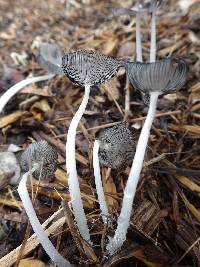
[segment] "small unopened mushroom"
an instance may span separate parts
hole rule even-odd
[[[90,87],[94,85],[100,84],[109,80],[115,75],[117,71],[124,63],[118,60],[100,53],[92,51],[80,50],[80,51],[69,53],[63,56],[62,67],[64,72],[72,81],[74,83],[85,87],[85,93],[81,104],[71,122],[68,130],[66,146],[66,164],[68,176],[68,180],[69,188],[72,204],[74,214],[77,225],[82,236],[86,241],[91,242],[85,214],[83,208],[83,204],[81,199],[80,190],[79,184],[77,176],[76,164],[75,155],[75,142],[76,130],[79,122],[84,112],[89,99]]]
[[[20,163],[22,171],[27,172],[28,172],[29,169],[30,159],[33,165],[37,164],[38,168],[33,172],[33,174],[35,178],[48,179],[52,179],[57,168],[57,161],[58,157],[57,152],[47,141],[43,140],[36,142],[29,145],[22,154],[20,159]]]
[[[107,247],[110,255],[114,254],[122,245],[126,238],[127,229],[129,225],[132,208],[133,201],[136,191],[137,186],[142,168],[145,153],[152,123],[155,115],[158,97],[159,95],[166,94],[171,92],[175,92],[181,88],[185,84],[186,80],[187,68],[186,63],[181,59],[165,59],[160,61],[152,63],[128,63],[127,70],[129,77],[130,81],[134,87],[143,92],[150,94],[150,101],[148,113],[144,124],[138,141],[136,150],[131,169],[124,192],[123,202],[120,215],[118,219],[117,229],[116,230],[114,236],[110,241]]]
[[[29,173],[39,173],[42,165],[43,165],[41,173],[41,176],[46,178],[50,176],[54,173],[57,160],[57,154],[54,148],[49,145],[46,141],[42,140],[42,141],[37,142],[30,145],[28,147],[24,152],[21,157],[21,165],[24,171],[28,170],[22,177],[18,188],[18,192],[22,201],[23,205],[28,217],[33,229],[39,240],[44,249],[54,263],[58,266],[64,267],[68,267],[73,266],[69,262],[60,255],[49,239],[47,234],[42,227],[38,219],[29,196],[26,184],[29,174],[28,167],[31,160],[32,168]]]
[[[101,211],[102,218],[104,223],[107,223],[107,219],[109,215],[102,184],[101,177],[99,161],[103,165],[109,167],[113,169],[120,169],[130,164],[133,158],[135,150],[135,143],[133,133],[127,128],[125,123],[121,123],[111,128],[103,130],[99,135],[97,139],[94,143],[93,152],[93,164],[95,180],[96,188],[99,202]]]
[[[99,145],[99,160],[102,165],[109,167],[112,169],[120,169],[130,164],[132,161],[135,151],[135,143],[133,134],[130,129],[126,126],[126,123],[121,123],[109,128],[102,131],[101,131],[98,137]]]

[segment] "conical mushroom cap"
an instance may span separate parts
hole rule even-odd
[[[63,56],[62,63],[63,72],[71,79],[73,83],[84,86],[85,85],[90,85],[90,86],[103,83],[107,81],[113,77],[121,66],[124,66],[124,63],[121,61],[108,56],[102,54],[98,52],[84,50],[80,50],[75,52],[69,53]]]
[[[105,166],[109,167],[113,169],[119,169],[126,166],[132,162],[134,156],[135,150],[135,142],[134,137],[132,132],[127,128],[125,123],[121,123],[111,128],[106,129],[100,132],[100,133],[97,139],[99,140],[99,159],[101,164]]]
[[[20,160],[20,165],[22,169],[22,171],[27,172],[29,169],[29,162],[31,159],[32,165],[36,163],[40,166],[38,170],[37,170],[32,174],[37,178],[39,178],[40,174],[40,170],[41,171],[41,178],[43,179],[47,179],[52,178],[57,168],[57,159],[58,157],[57,152],[47,141],[43,140],[36,142],[29,145],[22,154]],[[39,169],[41,169],[42,166],[42,170]]]
[[[167,58],[162,60],[151,63],[139,63],[141,62],[133,63],[127,63],[126,66],[127,71],[131,84],[137,89],[147,94],[151,92],[155,92],[156,91],[162,94],[167,94],[178,90],[186,83],[187,66],[184,60],[178,59]]]
[[[139,11],[139,13],[143,13],[145,12],[150,13],[157,7],[161,4],[162,0],[145,0],[141,1],[141,0],[132,8],[110,8],[110,10],[112,13],[112,15],[116,17],[121,16],[135,16]]]
[[[47,71],[54,74],[63,74],[62,67],[61,68],[62,62],[62,58],[63,54],[61,51],[61,50],[58,45],[54,44],[44,43],[42,43],[39,48],[39,52],[37,56],[37,60],[40,65]]]

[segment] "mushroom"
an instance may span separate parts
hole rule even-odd
[[[34,83],[51,79],[53,76],[54,78],[54,74],[49,74],[47,75],[34,77],[26,78],[26,79],[21,81],[8,89],[0,98],[0,113],[2,112],[4,108],[7,103],[12,97],[26,86],[32,83]]]
[[[27,172],[29,171],[29,161],[27,160],[31,159],[33,165],[37,165],[39,167],[33,172],[32,172],[35,178],[48,179],[52,179],[57,168],[57,160],[58,158],[57,151],[50,145],[45,140],[41,140],[41,141],[36,142],[29,145],[26,149],[21,155],[20,160],[20,164],[22,171]]]
[[[141,5],[135,5],[137,6],[131,9],[123,8],[111,8],[111,13],[112,11],[113,16],[136,16],[136,61],[138,61],[142,62],[142,52],[141,37],[140,20],[140,13],[145,11],[142,8],[141,10]]]
[[[141,28],[140,24],[141,14],[146,13],[144,12],[150,13],[152,14],[151,33],[151,39],[150,58],[150,62],[155,61],[154,54],[155,56],[156,42],[156,11],[157,7],[161,4],[161,0],[148,0],[146,1],[138,1],[138,3],[133,7],[129,9],[127,8],[111,8],[111,13],[112,11],[113,16],[122,16],[126,15],[131,16],[136,16],[136,61],[139,62],[143,62],[142,55],[141,32]]]
[[[71,122],[68,130],[66,146],[66,164],[68,176],[68,181],[73,210],[76,222],[81,235],[86,241],[91,242],[85,214],[83,208],[83,204],[81,199],[80,190],[79,184],[77,176],[76,164],[75,155],[75,142],[76,130],[79,122],[84,112],[89,99],[90,87],[107,81],[113,77],[121,66],[124,66],[124,62],[118,60],[108,56],[102,54],[98,52],[84,50],[80,50],[80,51],[69,53],[63,56],[62,65],[63,71],[72,81],[74,83],[85,87],[85,93],[81,104]]]
[[[127,127],[125,122],[116,125],[111,128],[106,129],[100,132],[97,139],[99,143],[100,148],[99,149],[99,160],[102,165],[109,167],[112,169],[116,169],[119,170],[128,165],[131,163],[135,152],[135,142],[133,134],[129,128]]]
[[[56,74],[63,74],[61,66],[62,62],[62,53],[59,47],[55,44],[42,43],[39,48],[39,52],[37,57],[38,61],[44,69],[48,71],[50,74],[42,76],[27,78],[26,79],[21,81],[10,88],[0,97],[0,114],[7,103],[12,97],[26,86],[32,83],[38,82],[50,79]]]
[[[133,86],[142,92],[150,94],[150,101],[149,110],[144,124],[138,141],[136,151],[129,176],[124,192],[124,194],[121,211],[118,221],[117,228],[113,237],[107,246],[108,253],[112,255],[118,250],[119,250],[126,238],[127,229],[129,225],[133,202],[142,167],[145,153],[152,123],[155,115],[158,96],[164,94],[175,92],[181,88],[185,84],[186,80],[187,66],[183,59],[174,59],[168,58],[152,63],[127,63],[127,70],[130,81]]]
[[[49,239],[47,234],[42,227],[38,219],[34,209],[30,198],[28,192],[26,185],[29,174],[28,170],[22,177],[18,187],[18,192],[22,201],[23,205],[28,217],[33,229],[39,240],[44,249],[54,263],[55,263],[60,267],[71,267],[72,265],[65,259],[60,255]],[[46,178],[50,176],[54,173],[57,159],[57,154],[54,148],[49,145],[46,141],[43,140],[32,144],[28,146],[21,156],[21,165],[23,170],[27,170],[30,160],[32,160],[32,168],[29,173],[35,173],[35,174],[40,172],[41,165],[42,161],[44,163],[42,167],[41,174]]]
[[[140,17],[141,9],[141,5],[135,5],[137,6],[132,9],[122,8],[111,8],[111,13],[112,11],[113,16],[122,16],[126,15],[131,16],[136,16],[136,61],[138,61],[142,62],[142,53],[141,34]],[[125,113],[124,120],[127,120],[128,117],[130,112],[130,85],[127,73],[126,75],[125,96]]]
[[[93,152],[93,165],[94,171],[95,181],[99,203],[100,205],[103,222],[106,224],[107,223],[107,219],[109,215],[107,205],[105,199],[101,178],[99,162],[103,165],[108,167],[112,169],[121,169],[127,165],[131,163],[133,157],[135,152],[135,142],[134,137],[131,131],[127,128],[126,123],[120,123],[113,127],[105,130],[101,131],[94,143]]]
[[[141,33],[140,19],[141,21],[141,14],[148,12],[152,14],[151,32],[151,36],[150,57],[150,62],[151,62],[155,61],[156,53],[156,11],[157,7],[161,4],[162,0],[156,1],[158,0],[149,0],[145,1],[138,1],[138,3],[134,7],[130,9],[124,8],[111,8],[111,10],[114,16],[121,16],[123,15],[136,16],[136,61],[139,62],[143,62],[142,55]],[[129,103],[130,99],[129,82],[128,75],[126,75],[126,85],[125,106],[125,118],[127,117],[130,109],[130,105]],[[142,94],[142,97],[145,103],[149,103],[149,100],[147,96]]]
[[[55,74],[62,74],[63,76],[62,64],[62,60],[63,54],[60,48],[57,44],[43,43],[40,44],[38,53],[37,57],[37,60],[38,62],[47,72]]]
[[[42,76],[27,78],[14,85],[7,90],[0,98],[0,113],[1,113],[7,103],[11,98],[13,96],[20,91],[26,86],[32,83],[48,80],[52,78],[57,74],[63,74],[61,66],[62,62],[62,53],[58,45],[54,44],[42,43],[39,48],[39,52],[37,56],[38,61],[41,66],[51,74],[46,75]]]

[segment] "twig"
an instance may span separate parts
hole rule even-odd
[[[85,255],[84,254],[84,252],[80,244],[80,234],[78,232],[76,226],[75,228],[74,220],[71,213],[71,210],[69,209],[68,202],[67,200],[63,199],[61,203],[65,216],[65,218],[67,222],[69,229],[74,240],[81,256]]]
[[[0,266],[9,267],[13,265],[16,261],[20,250],[22,245],[21,245],[0,259]],[[33,234],[27,241],[26,245],[24,249],[22,257],[26,256],[29,253],[36,248],[39,243],[39,240],[37,239],[36,234]],[[65,218],[63,216],[61,219],[57,220],[47,229],[45,231],[48,236],[58,230],[65,222]],[[59,210],[55,213],[42,224],[42,227],[45,228],[54,218],[58,216],[62,210]]]
[[[177,265],[189,252],[199,241],[200,243],[200,237],[184,252],[184,253],[176,262]]]
[[[102,129],[114,126],[115,125],[119,124],[123,121],[117,121],[119,122],[115,122],[102,125],[93,127],[86,129],[89,131],[95,130]],[[179,110],[176,111],[173,111],[161,113],[157,113],[155,116],[155,118],[167,116],[179,114],[182,112]],[[146,119],[146,116],[144,116],[139,118],[133,119],[131,119],[130,122],[135,122],[142,121]]]
[[[104,89],[109,96],[111,97],[117,108],[122,115],[124,115],[124,114],[121,108],[113,95],[111,91],[107,90],[106,86],[105,89]]]

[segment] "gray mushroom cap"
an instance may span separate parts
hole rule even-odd
[[[70,79],[74,83],[82,86],[87,85],[91,85],[89,86],[100,84],[105,82],[112,78],[116,73],[120,67],[124,66],[124,62],[102,54],[98,52],[84,50],[80,50],[75,52],[69,53],[63,56],[62,61],[62,65],[63,71]]]
[[[159,1],[153,0],[145,0],[141,1],[141,0],[132,8],[111,8],[112,15],[116,17],[121,16],[134,16],[138,13],[146,13],[144,12],[150,13],[157,7],[161,4],[162,0],[157,0]]]
[[[40,65],[47,71],[53,74],[63,74],[63,71],[61,66],[62,64],[62,58],[63,54],[59,46],[55,44],[43,43],[42,43],[39,48],[39,51],[37,56],[37,60]]]
[[[43,140],[36,142],[29,145],[22,154],[20,158],[20,164],[22,171],[26,172],[29,171],[29,163],[31,159],[32,167],[34,163],[38,163],[39,167],[33,174],[35,178],[39,178],[41,173],[41,179],[52,179],[57,168],[57,162],[58,156],[56,151],[47,141]]]
[[[109,167],[113,169],[119,169],[128,165],[132,162],[134,156],[135,150],[135,142],[134,137],[132,131],[127,128],[125,123],[121,123],[111,128],[107,129],[106,129],[100,132],[99,135],[97,139],[99,142],[99,160],[102,165]]]
[[[160,94],[166,94],[174,92],[182,88],[186,81],[187,69],[187,65],[183,59],[172,58],[168,58],[162,60],[151,63],[143,63],[139,62],[133,63],[129,62],[126,64],[126,68],[131,84],[137,89],[141,91],[146,94],[153,92],[160,92]]]

